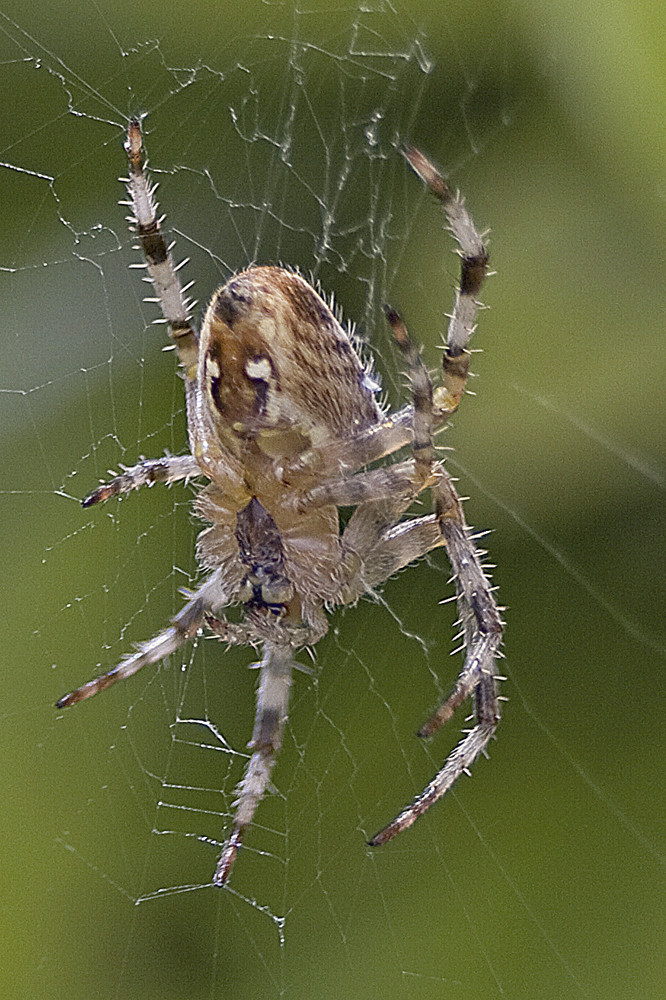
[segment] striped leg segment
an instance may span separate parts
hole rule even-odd
[[[221,571],[218,570],[193,594],[190,599],[173,618],[169,627],[151,639],[138,645],[135,653],[127,657],[109,671],[86,683],[74,691],[63,696],[56,703],[56,708],[66,708],[85,700],[110,687],[117,682],[133,675],[145,666],[158,662],[177,650],[195,637],[204,624],[207,615],[211,609],[229,603],[230,597],[223,581]]]
[[[130,122],[125,146],[129,162],[129,177],[126,182],[133,215],[129,219],[136,226],[145,259],[145,264],[164,318],[170,326],[170,334],[175,346],[187,380],[193,380],[196,376],[198,357],[198,336],[190,320],[190,304],[185,295],[186,289],[181,285],[177,272],[184,262],[175,266],[162,232],[154,196],[156,185],[151,185],[146,174],[141,127],[138,120],[134,119]]]
[[[122,474],[116,475],[109,481],[100,485],[82,500],[82,506],[87,507],[105,501],[111,497],[126,494],[145,485],[151,486],[156,483],[164,483],[168,484],[202,475],[201,469],[192,455],[175,456],[167,455],[160,459],[145,459],[131,467],[121,466]]]
[[[442,767],[422,793],[389,824],[368,842],[372,847],[384,844],[409,827],[449,790],[462,773],[467,772],[477,758],[486,748],[500,721],[500,701],[497,690],[498,679],[495,663],[502,637],[502,621],[489,582],[465,525],[456,516],[440,518],[440,527],[455,576],[458,601],[465,642],[465,663],[452,694],[418,732],[423,738],[433,735],[465,700],[474,695],[476,723],[449,756]]]
[[[411,385],[413,400],[413,434],[412,449],[414,457],[415,492],[420,492],[431,473],[435,457],[435,450],[432,439],[434,419],[433,412],[433,388],[432,383],[419,351],[409,336],[405,324],[395,310],[387,306],[386,313],[387,319],[393,331],[394,337],[408,364],[408,376]]]
[[[281,744],[287,715],[293,663],[291,647],[265,642],[263,657],[259,665],[260,674],[255,721],[252,739],[249,745],[253,752],[239,788],[232,833],[224,845],[213,879],[214,885],[223,886],[227,882],[247,828],[252,822],[257,808],[268,786],[273,765]]]
[[[407,147],[402,151],[408,163],[442,205],[451,232],[460,247],[461,273],[453,310],[450,318],[443,360],[443,385],[434,392],[435,411],[441,414],[453,413],[457,408],[465,388],[468,375],[469,363],[468,342],[475,328],[475,321],[479,304],[477,298],[487,273],[488,254],[482,238],[465,207],[464,199],[451,189],[431,162],[419,151],[412,147]]]

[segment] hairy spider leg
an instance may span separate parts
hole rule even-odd
[[[461,504],[452,481],[443,468],[432,488],[436,516],[453,570],[466,653],[463,668],[452,693],[418,732],[421,737],[432,736],[464,701],[474,695],[476,723],[445,761],[444,765],[422,793],[387,826],[370,840],[372,847],[384,844],[412,824],[444,794],[486,748],[501,718],[495,664],[502,636],[503,622],[487,576],[463,516]],[[457,409],[467,382],[469,366],[468,342],[473,332],[478,305],[477,297],[487,273],[488,255],[481,236],[477,232],[460,196],[454,194],[434,166],[416,149],[408,146],[403,152],[410,165],[443,206],[451,232],[461,248],[461,275],[449,324],[443,359],[443,386],[431,394],[435,412],[444,420]],[[412,384],[421,386],[428,375],[399,317],[391,312],[389,317],[396,339],[410,365]],[[432,428],[424,415],[421,424],[423,433],[422,454],[424,467],[430,457],[426,439]],[[426,409],[427,390],[420,388],[422,410]],[[415,391],[415,443],[419,402]]]
[[[232,831],[225,843],[213,877],[213,883],[221,887],[227,882],[246,830],[251,825],[257,808],[269,784],[270,776],[281,742],[287,716],[290,688],[294,663],[291,646],[265,642],[262,659],[259,664],[260,674],[253,734],[249,746],[253,752],[240,785],[237,799],[234,803],[235,812]]]
[[[172,618],[171,623],[167,628],[151,639],[138,645],[136,652],[125,658],[109,671],[93,679],[56,701],[56,708],[66,708],[89,698],[136,673],[145,666],[158,662],[177,650],[194,638],[203,626],[208,613],[220,606],[229,603],[230,597],[221,584],[221,572],[217,571],[195,592],[179,612]]]

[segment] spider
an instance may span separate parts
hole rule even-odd
[[[208,526],[197,539],[197,560],[208,575],[165,629],[109,671],[59,699],[57,708],[75,705],[173,653],[205,628],[225,642],[262,648],[250,762],[239,786],[234,820],[213,876],[214,885],[226,884],[244,837],[267,787],[283,735],[296,649],[313,646],[327,631],[326,609],[355,603],[404,567],[435,548],[445,547],[453,570],[465,649],[465,661],[452,693],[418,732],[429,737],[470,697],[474,702],[474,723],[425,789],[368,843],[382,845],[407,828],[437,801],[486,748],[500,720],[496,667],[502,631],[501,615],[466,522],[452,481],[436,454],[433,436],[456,410],[465,388],[469,363],[468,341],[474,329],[478,294],[487,271],[488,253],[463,203],[425,156],[412,146],[401,150],[407,162],[440,203],[461,253],[461,274],[444,349],[442,383],[436,390],[399,314],[388,307],[387,318],[407,366],[413,401],[394,412],[384,412],[376,400],[377,385],[347,333],[323,299],[299,273],[274,266],[254,266],[233,276],[213,294],[200,330],[193,325],[187,300],[158,218],[154,190],[147,177],[140,122],[132,119],[124,142],[129,161],[128,195],[148,274],[177,352],[184,380],[190,453],[143,460],[93,490],[82,502],[85,508],[145,485],[207,478],[194,506]],[[432,495],[433,513],[405,519],[411,503],[426,489]],[[376,463],[404,448],[411,456],[384,466]],[[241,621],[229,621],[223,613],[231,604],[242,607]],[[339,524],[339,507],[355,508],[343,531]]]

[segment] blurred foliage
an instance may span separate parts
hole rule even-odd
[[[665,304],[664,13],[654,0],[630,3],[375,3],[355,18],[351,4],[225,3],[69,3],[5,5],[1,16],[3,77],[0,263],[5,323],[1,352],[5,640],[3,772],[6,779],[2,992],[8,996],[149,998],[402,996],[659,997],[663,994],[663,812],[660,808],[664,576],[663,347]],[[201,299],[232,270],[260,257],[312,269],[373,346],[392,401],[404,392],[379,314],[385,296],[399,306],[433,367],[456,268],[440,218],[393,152],[395,136],[422,145],[464,191],[475,220],[490,227],[493,268],[475,346],[475,389],[446,437],[471,522],[494,530],[488,541],[507,616],[507,714],[489,760],[402,840],[373,853],[363,843],[430,778],[456,736],[455,727],[425,748],[412,735],[455,676],[444,561],[436,558],[404,573],[383,590],[389,609],[369,602],[336,616],[312,677],[297,676],[288,739],[275,774],[279,793],[264,803],[228,893],[206,888],[216,857],[210,842],[152,832],[171,829],[219,839],[242,766],[215,733],[241,752],[252,728],[254,679],[247,650],[228,654],[209,641],[181,660],[66,714],[54,712],[52,701],[164,625],[193,573],[190,491],[157,489],[90,513],[75,502],[111,466],[185,445],[181,389],[143,296],[114,178],[123,171],[122,122],[143,111],[160,199]],[[356,154],[339,197],[341,150],[377,125],[379,156]],[[297,108],[287,167],[266,137]],[[353,100],[384,109],[378,122],[353,120]],[[202,887],[133,904],[138,897],[178,883]]]

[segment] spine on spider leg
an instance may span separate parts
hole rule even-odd
[[[240,786],[236,806],[236,812],[232,832],[225,844],[213,877],[214,885],[223,886],[227,882],[247,828],[251,824],[258,805],[267,789],[276,755],[280,747],[287,715],[293,663],[292,650],[289,646],[266,643],[260,665],[260,678],[257,696],[257,706],[252,740],[249,745],[253,752]]]
[[[424,182],[443,207],[451,231],[460,248],[461,262],[461,272],[453,309],[450,318],[443,360],[443,386],[435,391],[435,409],[445,416],[454,412],[458,407],[466,386],[469,368],[469,356],[467,346],[475,327],[475,320],[479,305],[477,298],[487,274],[489,256],[483,241],[465,207],[464,199],[452,190],[431,162],[418,150],[413,147],[406,147],[402,153],[414,171]]]
[[[502,637],[502,620],[489,583],[463,520],[455,516],[444,517],[441,526],[456,579],[456,587],[465,636],[466,655],[464,665],[453,692],[447,700],[418,732],[421,737],[432,736],[468,697],[474,696],[476,722],[448,757],[442,767],[420,795],[391,822],[369,841],[370,846],[381,846],[409,827],[448,791],[463,773],[467,773],[478,756],[484,753],[500,722],[500,701],[496,685],[501,678],[496,674],[495,663]]]
[[[169,325],[171,335],[187,380],[192,382],[196,377],[198,354],[198,337],[191,323],[189,305],[168,248],[162,233],[154,196],[154,188],[146,177],[141,126],[138,120],[134,119],[129,124],[125,146],[129,162],[129,175],[127,187],[133,214],[130,220],[136,225],[146,263],[147,270],[164,317]]]
[[[495,663],[502,640],[503,624],[501,613],[494,596],[492,586],[464,519],[457,517],[455,511],[450,510],[441,520],[440,525],[454,573],[458,605],[466,655],[465,662],[454,689],[449,697],[419,730],[418,735],[425,738],[432,735],[451,718],[454,711],[475,691],[476,713],[479,724],[496,727],[500,720],[500,707],[497,689],[498,676]]]

